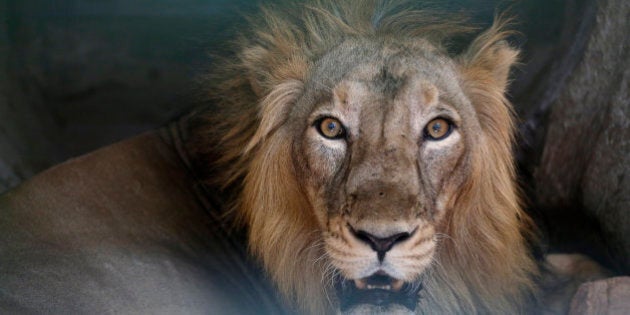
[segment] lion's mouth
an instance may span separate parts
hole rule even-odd
[[[369,277],[351,280],[339,278],[336,284],[336,289],[340,304],[340,310],[344,312],[358,305],[365,304],[370,304],[378,306],[386,306],[392,304],[399,304],[414,312],[419,298],[419,293],[422,288],[421,282],[408,283],[398,279],[393,278],[381,272],[379,272]]]

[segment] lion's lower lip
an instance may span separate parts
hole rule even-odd
[[[360,290],[367,290],[378,289],[395,292],[399,292],[403,287],[404,281],[386,276],[379,275],[375,275],[367,278],[359,279],[354,280],[355,287]]]
[[[413,311],[415,309],[419,296],[418,294],[421,288],[420,283],[412,284],[380,274],[377,274],[366,278],[350,280],[338,279],[336,287],[340,303],[340,308],[342,312],[361,304],[370,304],[380,306],[384,306],[392,304],[400,304]]]

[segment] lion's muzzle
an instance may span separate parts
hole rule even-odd
[[[386,229],[381,226],[374,226],[371,230],[368,225],[353,225],[350,221],[338,220],[338,231],[341,237],[329,239],[330,254],[341,273],[335,280],[335,287],[338,294],[340,311],[352,313],[362,310],[371,313],[386,313],[392,308],[405,309],[410,312],[415,310],[422,286],[420,281],[422,272],[432,257],[434,246],[432,239],[434,229],[426,224],[419,224],[420,220],[404,226],[389,223]],[[337,246],[349,246],[348,255],[337,256]]]

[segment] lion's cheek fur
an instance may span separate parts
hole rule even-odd
[[[240,218],[249,228],[249,248],[260,260],[280,291],[287,300],[288,305],[298,302],[301,308],[317,313],[326,312],[327,305],[325,288],[321,284],[323,265],[320,258],[322,254],[322,246],[313,246],[321,241],[320,227],[309,203],[296,177],[291,156],[291,142],[286,140],[289,136],[286,129],[280,128],[255,150],[245,178],[239,212]],[[301,297],[310,297],[306,302]]]
[[[330,205],[326,201],[326,185],[329,181],[330,174],[334,171],[331,166],[324,163],[317,163],[308,157],[313,156],[303,151],[304,147],[309,145],[307,138],[303,137],[300,140],[294,141],[291,147],[291,164],[293,167],[294,177],[301,179],[296,182],[305,199],[305,202],[309,204],[309,209],[316,220],[320,229],[325,230],[328,217],[327,209]]]

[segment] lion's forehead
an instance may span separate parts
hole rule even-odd
[[[361,124],[363,129],[388,125],[396,125],[398,129],[405,125],[410,128],[407,132],[417,132],[421,122],[416,118],[426,114],[426,109],[441,102],[446,103],[456,110],[468,103],[459,84],[459,77],[455,63],[428,44],[390,45],[386,43],[370,42],[353,42],[343,45],[322,57],[313,67],[305,92],[311,96],[307,99],[314,100],[309,107],[308,113],[319,112],[339,113],[353,125]]]
[[[420,40],[406,42],[371,39],[351,39],[342,43],[312,63],[312,67],[309,72],[310,89],[327,89],[336,85],[345,80],[354,80],[372,84],[372,88],[386,92],[395,91],[407,78],[416,77],[422,77],[426,80],[448,90],[456,80],[452,80],[457,76],[456,67],[452,59],[447,56],[426,41]]]
[[[371,81],[363,81],[352,78],[343,81],[333,89],[333,99],[328,106],[340,112],[347,124],[354,127],[354,132],[361,132],[361,137],[366,141],[373,142],[383,138],[389,139],[394,138],[404,141],[410,139],[400,135],[414,135],[419,134],[423,126],[422,117],[427,116],[430,110],[440,102],[440,93],[437,87],[432,83],[419,76],[407,76],[395,77],[384,68],[381,73]]]

